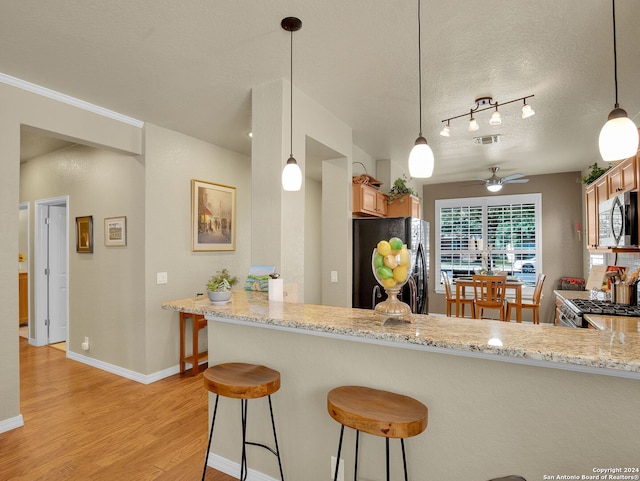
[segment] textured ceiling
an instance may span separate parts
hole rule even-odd
[[[279,27],[282,17],[298,16],[304,24],[294,36],[294,85],[353,128],[354,143],[375,158],[404,164],[418,132],[417,0],[194,0],[177,2],[173,0],[0,0],[0,72],[70,95],[132,117],[181,132],[239,152],[250,153],[251,87],[289,76],[289,34]],[[580,170],[599,159],[597,144],[598,133],[614,103],[611,2],[607,0],[422,0],[423,131],[437,157],[432,183],[488,177],[490,165],[500,166],[503,176],[517,171],[529,175]],[[640,110],[640,38],[637,29],[640,11],[639,0],[616,0],[620,105],[637,121]],[[473,133],[466,132],[466,119],[453,120],[451,139],[438,136],[442,120],[469,111],[477,97],[490,95],[500,102],[533,94],[534,117],[522,121],[518,104],[504,105],[502,126],[489,127],[490,111],[476,115],[482,129]],[[502,133],[501,143],[482,146],[472,144],[472,136]]]

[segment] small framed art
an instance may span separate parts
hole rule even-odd
[[[105,246],[111,247],[116,246],[127,246],[126,217],[125,215],[120,217],[104,218],[104,232]]]
[[[93,223],[92,216],[83,216],[81,217],[76,217],[76,252],[81,253],[93,253]]]

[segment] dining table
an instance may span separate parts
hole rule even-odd
[[[522,286],[525,284],[517,278],[511,278],[507,276],[505,287],[506,292],[510,290],[514,292],[516,312],[516,321],[521,324],[522,318]],[[459,277],[454,279],[456,290],[456,317],[460,317],[460,308],[462,305],[461,299],[466,298],[466,288],[469,287],[473,288],[473,277]]]

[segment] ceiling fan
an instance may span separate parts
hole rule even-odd
[[[487,189],[492,192],[497,192],[501,190],[504,184],[509,183],[525,183],[529,181],[529,179],[523,178],[525,174],[518,173],[512,174],[508,176],[502,177],[498,177],[497,174],[499,167],[492,167],[489,169],[492,173],[491,177],[487,179],[476,179],[483,181]]]

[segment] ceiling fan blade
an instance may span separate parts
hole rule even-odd
[[[503,177],[503,181],[507,181],[524,177],[524,174],[519,173],[515,173],[508,176]]]
[[[529,179],[513,179],[509,180],[503,179],[503,183],[525,183],[529,182]]]

